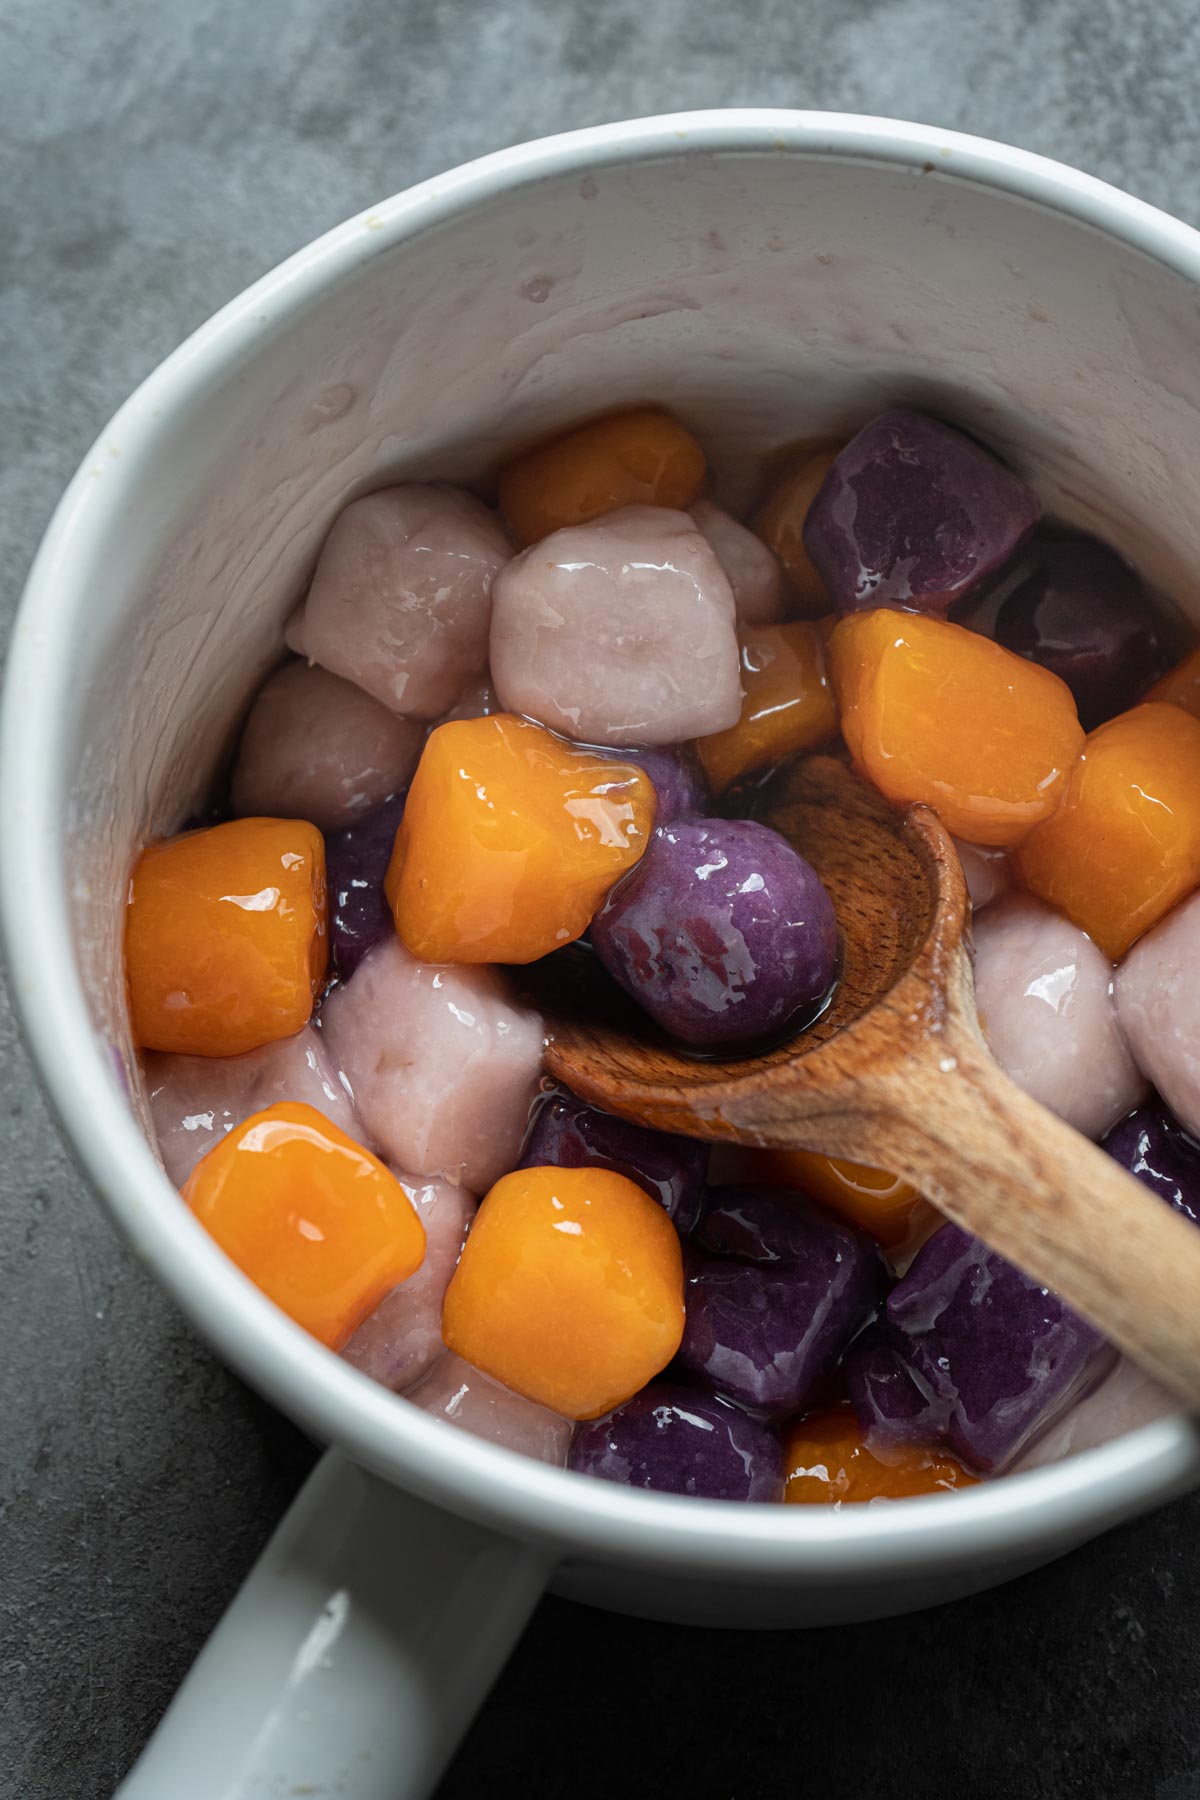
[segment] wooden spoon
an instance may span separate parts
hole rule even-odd
[[[731,1061],[697,1061],[640,1032],[633,1017],[580,1005],[577,991],[560,992],[549,1009],[548,1073],[587,1100],[649,1127],[754,1146],[813,1150],[886,1169],[907,1179],[946,1215],[1054,1290],[1184,1401],[1200,1406],[1200,1231],[1154,1196],[1092,1144],[1018,1089],[990,1055],[979,1029],[968,948],[969,910],[958,854],[932,811],[919,805],[900,815],[840,761],[819,755],[787,764],[765,790],[755,812],[813,862],[831,895],[843,937],[844,969],[832,1006],[808,1031],[769,1053]]]

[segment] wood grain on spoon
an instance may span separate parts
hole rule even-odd
[[[551,1009],[547,1071],[584,1098],[650,1127],[755,1146],[810,1149],[884,1168],[909,1180],[949,1217],[1053,1289],[1186,1402],[1200,1407],[1200,1231],[1153,1196],[1100,1150],[1019,1090],[988,1052],[978,1022],[966,936],[970,913],[959,862],[949,837],[927,807],[899,814],[843,764],[827,756],[788,764],[764,791],[754,811],[813,862],[833,899],[843,938],[843,978],[830,1009],[805,1034],[763,1055],[722,1062],[691,1059],[640,1033],[634,1021],[565,1006],[560,1016]]]

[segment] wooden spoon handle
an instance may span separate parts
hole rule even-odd
[[[887,1168],[908,1179],[944,1213],[1061,1296],[1190,1407],[1200,1408],[1200,1229],[1158,1199],[1098,1148],[1017,1088],[974,1034],[959,1027],[946,1033],[933,1057],[922,1052],[911,1064],[868,1084],[873,1092],[869,1110],[859,1113],[858,1159]]]

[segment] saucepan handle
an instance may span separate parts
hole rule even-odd
[[[537,1551],[411,1498],[330,1451],[314,1471],[190,1671],[138,1763],[118,1791],[117,1800],[258,1800],[273,1794],[337,1794],[347,1800],[419,1800],[428,1796],[512,1648],[547,1582],[548,1563]]]

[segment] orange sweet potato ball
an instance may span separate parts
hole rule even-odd
[[[906,1449],[884,1463],[871,1453],[863,1439],[852,1409],[831,1408],[797,1419],[786,1429],[784,1441],[785,1502],[795,1504],[839,1504],[915,1497],[974,1485],[977,1479],[941,1450]]]
[[[628,505],[641,504],[687,509],[700,493],[706,473],[705,457],[694,437],[666,413],[646,407],[603,418],[578,427],[519,456],[502,471],[499,480],[499,505],[511,528],[525,546],[565,526],[580,524]]]
[[[661,1207],[628,1178],[599,1168],[538,1167],[509,1174],[492,1188],[480,1209],[443,1305],[443,1336],[449,1348],[511,1389],[569,1418],[596,1418],[635,1394],[672,1359],[681,1341],[684,1320],[682,1259],[678,1236]]]
[[[973,843],[1010,847],[1055,811],[1085,738],[1068,688],[1057,676],[971,631],[940,618],[882,609],[844,616],[832,634],[828,654],[841,712],[842,733],[860,770],[895,804],[929,804],[953,834]]]
[[[775,481],[753,521],[753,530],[769,545],[781,562],[792,587],[795,610],[807,617],[816,617],[830,610],[830,596],[802,541],[804,523],[813,502],[842,446],[840,441],[810,447]]]
[[[246,818],[171,839],[144,850],[132,874],[125,932],[126,972],[133,1033],[138,1045],[156,1051],[230,1057],[296,1033],[308,1020],[325,974],[327,956],[324,842],[319,829],[302,821]]]
[[[926,1220],[933,1221],[937,1216],[913,1186],[894,1175],[868,1166],[807,1151],[772,1150],[757,1152],[755,1180],[797,1189],[863,1229],[885,1247],[894,1248],[912,1241]]]
[[[1181,708],[1200,719],[1200,647],[1196,647],[1158,681],[1143,698],[1148,702],[1164,702]]]
[[[1112,961],[1119,961],[1135,941],[1200,884],[1200,721],[1178,707],[1159,702],[1140,705],[1092,731],[1057,813],[1028,838],[1017,856],[1019,873],[1032,892],[1089,934]]]
[[[444,724],[430,735],[412,783],[384,886],[399,935],[411,953],[423,961],[528,963],[581,936],[609,888],[641,857],[653,827],[656,803],[652,782],[639,768],[569,746],[541,725],[503,714]]]
[[[247,1118],[202,1158],[184,1186],[182,1195],[222,1249],[257,1286],[295,1321],[328,1346],[338,1348],[391,1289],[416,1271],[425,1256],[425,1231],[413,1205],[394,1174],[310,1105],[280,1103]]]
[[[747,774],[769,766],[794,753],[815,749],[837,733],[837,714],[825,659],[825,631],[810,621],[785,624],[742,627],[739,637],[744,699],[739,723],[722,732],[697,741],[696,748],[711,785],[718,793]]]

